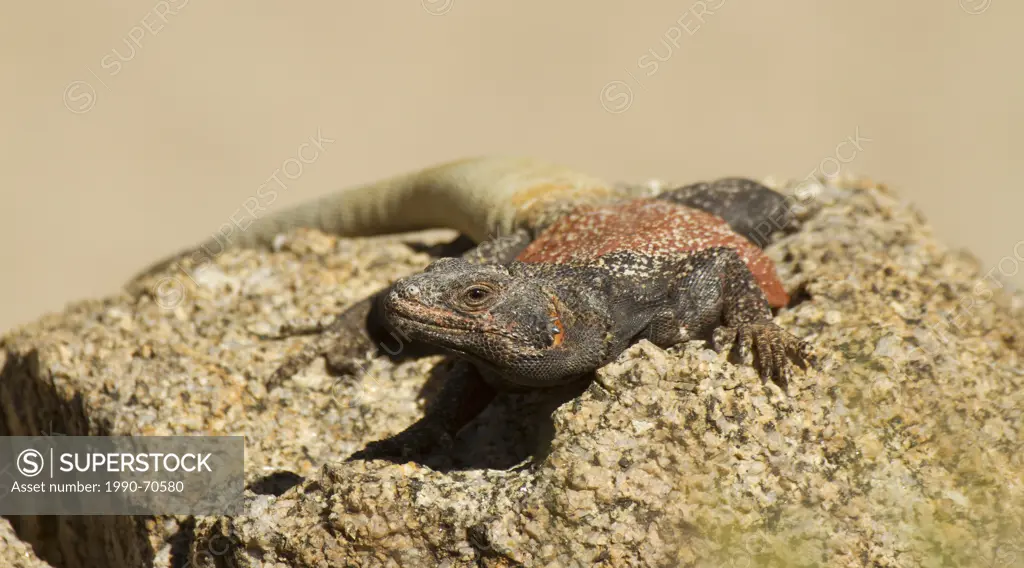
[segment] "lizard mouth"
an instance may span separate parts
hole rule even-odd
[[[507,335],[486,322],[479,319],[472,319],[460,316],[451,311],[427,306],[421,303],[400,298],[389,298],[387,304],[387,317],[398,327],[415,331],[424,332],[432,336],[442,335],[466,335],[470,334]]]
[[[472,332],[466,329],[444,326],[431,322],[422,321],[418,319],[401,316],[396,317],[398,318],[393,318],[404,331],[412,330],[416,331],[427,332],[431,335],[442,333],[450,335],[464,335]]]

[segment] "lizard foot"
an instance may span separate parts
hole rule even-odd
[[[771,380],[784,389],[792,375],[791,359],[806,368],[813,363],[813,356],[810,344],[792,335],[772,322],[741,323],[733,327],[720,327],[714,331],[713,345],[717,352],[727,351],[734,345],[738,346],[739,356],[746,362],[752,351],[756,351],[761,380]]]
[[[311,363],[318,357],[325,356],[328,370],[337,375],[356,376],[363,367],[360,362],[365,360],[366,355],[371,349],[369,340],[360,334],[349,334],[342,331],[329,330],[302,347],[298,353],[289,357],[285,361],[265,382],[268,389],[281,385]]]
[[[300,351],[286,360],[265,382],[267,388],[271,389],[282,384],[300,371],[318,357],[326,354],[329,371],[354,375],[359,366],[354,362],[371,350],[372,344],[366,324],[371,317],[379,293],[352,304],[338,315],[321,319],[308,318],[290,321],[284,325],[273,335],[266,334],[259,336],[263,339],[279,339],[300,335],[317,335],[314,339],[302,347]]]
[[[438,450],[449,448],[453,445],[453,438],[441,425],[428,421],[421,421],[414,424],[404,431],[385,439],[368,443],[365,448],[352,454],[346,461],[399,458],[403,460],[424,456]]]
[[[337,322],[337,316],[330,316],[322,319],[303,318],[287,321],[275,330],[269,333],[257,333],[256,336],[262,340],[280,340],[296,336],[309,335],[317,335],[329,330]]]
[[[290,321],[282,326],[273,334],[260,335],[261,339],[271,340],[303,335],[315,335],[312,341],[303,346],[299,352],[289,357],[265,382],[268,389],[279,386],[296,374],[318,357],[326,355],[328,370],[335,374],[344,375],[355,375],[363,367],[359,364],[373,348],[372,341],[367,330],[367,320],[376,298],[372,296],[354,304],[338,315],[320,319],[309,318]]]

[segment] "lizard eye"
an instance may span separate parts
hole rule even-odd
[[[465,289],[462,294],[462,301],[468,308],[481,308],[487,304],[494,294],[494,290],[489,286],[481,284],[473,284]]]

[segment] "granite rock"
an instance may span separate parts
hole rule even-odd
[[[7,334],[0,343],[0,434],[246,435],[246,515],[237,517],[12,518],[17,533],[54,566],[219,566],[1024,566],[1024,386],[1022,301],[997,279],[1024,262],[1012,245],[994,270],[938,242],[920,216],[885,186],[865,180],[847,179],[787,186],[802,227],[779,237],[768,250],[795,301],[777,314],[778,323],[814,344],[820,358],[818,368],[798,373],[786,390],[760,382],[752,368],[694,341],[665,351],[642,341],[601,371],[582,392],[506,394],[461,433],[452,449],[416,463],[344,462],[349,454],[414,422],[451,368],[443,358],[368,359],[358,376],[331,376],[321,360],[284,385],[267,390],[262,379],[311,338],[263,338],[292,318],[322,318],[394,279],[420,269],[450,233],[436,232],[378,239],[338,239],[307,230],[283,235],[274,251],[226,251],[203,269],[185,265],[150,279],[154,294],[82,302]]]
[[[51,565],[39,559],[29,544],[18,537],[10,523],[5,519],[0,518],[0,566],[8,568],[51,568]]]

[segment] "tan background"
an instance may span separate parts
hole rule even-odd
[[[889,181],[920,207],[946,241],[979,252],[986,268],[995,267],[1024,237],[1018,217],[1024,198],[1011,166],[1022,152],[1024,76],[1022,72],[1024,3],[1011,0],[821,1],[766,2],[753,0],[474,2],[468,0],[348,2],[90,0],[86,2],[7,2],[0,27],[4,74],[0,252],[0,332],[74,299],[108,293],[147,262],[210,234],[315,133],[334,139],[273,204],[278,208],[349,184],[460,156],[487,153],[531,154],[576,166],[610,179],[637,180],[655,177],[686,181],[723,175],[797,177],[847,161],[841,168]],[[861,150],[837,146],[860,132]]]

